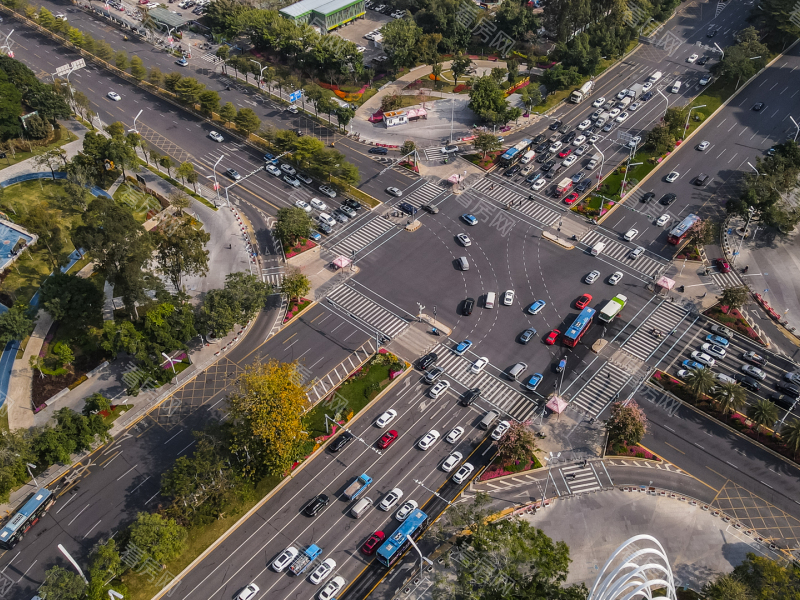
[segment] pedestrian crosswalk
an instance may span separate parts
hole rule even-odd
[[[283,278],[285,271],[284,266],[274,266],[270,267],[262,268],[262,280],[266,283],[271,285],[275,291],[279,290],[282,284]]]
[[[645,253],[634,259],[628,258],[635,245],[629,246],[618,241],[612,239],[596,230],[589,230],[581,239],[580,241],[590,247],[599,242],[603,242],[605,246],[602,251],[602,256],[611,258],[618,261],[650,278],[656,279],[668,266],[666,262],[652,258]]]
[[[434,350],[439,357],[436,364],[445,369],[445,374],[441,377],[452,382],[456,382],[467,389],[479,388],[481,392],[479,403],[484,402],[505,412],[515,419],[522,422],[533,418],[538,405],[538,396],[526,395],[490,373],[485,369],[478,374],[474,374],[469,370],[473,362],[468,358],[455,354],[451,347],[440,344]]]
[[[598,369],[591,378],[570,400],[570,406],[580,409],[592,417],[597,417],[609,403],[623,396],[623,389],[631,380],[631,374],[608,362]]]
[[[722,290],[729,288],[741,287],[743,285],[735,272],[731,271],[727,273],[714,272],[710,276],[713,282]]]
[[[669,336],[689,314],[684,309],[674,303],[662,301],[647,317],[643,322],[628,338],[622,345],[622,349],[633,356],[642,360],[647,360],[663,341],[659,334]]]
[[[360,226],[344,236],[335,240],[327,249],[337,255],[341,255],[351,258],[366,247],[374,242],[390,230],[394,229],[393,223],[385,219],[375,215]]]
[[[436,146],[432,147],[423,149],[424,155],[427,160],[431,160],[444,159],[445,157],[449,157],[452,155],[442,152],[442,146]]]
[[[445,189],[434,183],[427,180],[423,185],[415,189],[406,196],[402,197],[402,201],[418,208],[422,205],[428,203],[443,193]]]
[[[566,488],[567,493],[571,495],[576,495],[584,493],[588,493],[603,489],[603,485],[595,469],[595,461],[590,462],[586,461],[585,463],[578,463],[567,466],[559,467],[557,471],[562,481],[556,481],[556,490]]]
[[[210,53],[202,54],[199,58],[202,60],[213,63],[217,63],[221,61],[221,59],[215,55]]]
[[[493,183],[490,179],[482,178],[471,190],[478,192],[491,198],[503,204],[512,204],[512,210],[517,211],[549,227],[555,226],[561,220],[562,215],[558,212],[542,205],[535,201],[530,200],[525,196],[513,190],[501,185]]]
[[[343,284],[329,292],[326,298],[328,303],[344,310],[349,314],[378,331],[389,339],[396,337],[409,325],[408,321],[359,292],[347,284]]]

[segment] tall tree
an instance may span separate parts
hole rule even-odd
[[[258,130],[261,125],[261,121],[253,110],[249,108],[243,108],[238,111],[234,121],[238,130],[242,132],[245,138],[248,138],[250,134]]]
[[[610,440],[618,442],[625,441],[629,444],[638,444],[644,436],[647,431],[647,418],[644,412],[633,399],[626,403],[620,402],[616,402],[612,404],[611,413],[611,417],[607,423],[607,428]]]
[[[772,427],[778,418],[778,409],[773,403],[766,399],[760,399],[755,404],[748,406],[747,415],[757,426],[757,438],[762,427]]]
[[[209,253],[206,246],[211,236],[201,228],[195,228],[189,219],[174,218],[158,231],[156,235],[156,259],[159,271],[165,275],[177,291],[182,290],[182,281],[185,276],[204,276],[208,270],[208,259]]]
[[[691,369],[685,380],[686,384],[690,391],[694,394],[695,400],[698,400],[712,388],[716,382],[714,375],[709,369],[701,368]]]
[[[529,421],[522,422],[514,421],[509,429],[503,437],[495,443],[498,450],[498,457],[503,464],[514,462],[523,464],[532,459],[537,448],[536,443],[536,436]]]
[[[53,598],[57,600],[79,600],[83,598],[85,593],[86,585],[83,580],[77,573],[72,570],[68,570],[56,565],[48,569],[45,574],[45,582],[39,587],[38,594],[41,598]]]
[[[231,122],[236,118],[237,114],[236,108],[234,106],[231,102],[227,102],[220,108],[219,115],[224,125],[227,125],[227,123]]]
[[[724,289],[720,298],[720,301],[722,305],[730,307],[730,309],[740,309],[745,303],[749,295],[749,291],[746,287],[742,286],[741,287],[729,288]]]
[[[0,315],[0,342],[4,345],[10,341],[15,340],[22,340],[32,332],[34,327],[33,322],[26,313],[28,306],[18,303],[13,305],[11,309]]]
[[[69,322],[77,326],[86,325],[99,319],[104,299],[102,290],[95,283],[89,279],[56,271],[44,281],[40,289],[40,303],[56,322]]]
[[[284,275],[281,286],[282,290],[289,299],[294,299],[298,300],[307,294],[311,289],[311,283],[308,277],[295,268],[294,270]]]
[[[728,414],[738,411],[746,404],[747,398],[746,392],[741,386],[736,383],[724,383],[717,386],[714,390],[712,396],[724,414]]]
[[[493,152],[502,148],[502,144],[497,136],[487,132],[481,132],[473,142],[474,147],[483,152],[483,157],[485,158],[488,152]]]
[[[795,459],[796,459],[798,451],[800,451],[800,419],[793,419],[791,423],[786,424],[781,430],[781,434],[788,449],[792,451]]]
[[[277,218],[275,226],[275,234],[281,241],[285,248],[289,248],[300,239],[307,239],[313,224],[311,217],[301,208],[293,207],[288,208],[280,208],[277,214]]]
[[[467,56],[459,52],[451,61],[451,69],[454,79],[454,84],[458,86],[458,80],[461,76],[465,75],[472,65],[472,60]]]
[[[130,71],[132,76],[139,81],[141,81],[147,77],[147,70],[144,66],[142,59],[138,56],[134,56],[131,58]]]
[[[165,563],[181,555],[185,548],[188,535],[186,529],[171,519],[165,518],[158,514],[139,513],[136,520],[129,528],[129,538],[131,543],[160,563]]]

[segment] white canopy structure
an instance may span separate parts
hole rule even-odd
[[[651,600],[655,590],[666,588],[668,600],[676,600],[676,592],[674,579],[668,559],[662,545],[652,536],[644,534],[631,537],[614,551],[600,572],[589,596],[589,600],[635,600],[640,598]],[[651,542],[653,546],[642,547],[636,543],[642,541]]]

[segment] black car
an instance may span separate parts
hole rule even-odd
[[[791,409],[797,399],[794,397],[773,393],[771,393],[766,397],[771,401],[778,406],[787,410]]]
[[[534,149],[537,155],[542,153],[546,151],[548,147],[549,149],[550,143],[546,141],[545,141],[536,146],[535,149]]]
[[[462,396],[460,403],[464,406],[468,406],[472,404],[476,400],[480,397],[480,388],[475,388],[466,391]]]
[[[762,110],[764,108],[765,104],[762,102],[757,102],[752,108],[752,110],[758,112]]]
[[[507,177],[511,177],[517,173],[521,170],[522,166],[518,164],[512,166],[505,171],[504,174]]]
[[[293,131],[298,137],[302,137],[304,134],[303,130],[299,128],[295,128]]]
[[[472,314],[475,304],[475,298],[468,297],[464,302],[462,310],[462,315],[468,316]]]
[[[426,370],[438,359],[438,355],[432,352],[425,355],[418,360],[418,367],[422,370]]]
[[[754,392],[760,392],[760,383],[752,377],[739,373],[735,373],[733,376],[736,381],[745,388],[749,389]]]
[[[532,143],[535,144],[539,144],[543,142],[546,138],[545,134],[539,134],[533,139]]]
[[[547,163],[551,159],[553,158],[554,153],[546,152],[546,153],[539,155],[536,160],[541,164],[543,163]]]
[[[653,92],[648,91],[640,97],[640,101],[647,101],[653,97]]]
[[[775,387],[782,392],[787,395],[796,398],[800,397],[800,387],[791,383],[780,380],[776,382]]]
[[[663,196],[660,201],[661,205],[667,206],[671,205],[677,198],[676,194],[672,193],[668,193]]]
[[[545,175],[546,179],[552,179],[556,177],[564,168],[563,164],[557,164],[557,165],[549,170]]]
[[[708,32],[707,36],[708,38],[712,38],[716,36],[719,30],[715,28]]]
[[[428,204],[423,204],[425,205],[421,205],[421,208],[427,212],[431,214],[437,214],[439,211],[438,207]]]
[[[710,57],[704,56],[697,60],[695,64],[700,65],[700,66],[704,65],[708,62],[709,58]]]
[[[361,203],[353,199],[347,198],[343,200],[342,204],[346,205],[352,209],[357,211],[361,209],[362,207]]]
[[[401,203],[397,206],[401,211],[410,215],[414,215],[417,211],[417,209],[412,205],[408,203],[404,202],[405,203]]]
[[[528,183],[533,183],[538,180],[542,176],[541,173],[533,173],[529,175],[528,175],[525,180]]]
[[[330,445],[329,450],[334,453],[339,451],[347,445],[354,437],[349,431],[345,431]]]
[[[655,197],[655,193],[653,192],[647,192],[641,197],[640,202],[643,203],[647,203]]]
[[[374,148],[370,148],[368,152],[373,154],[377,154],[384,155],[388,154],[388,149],[384,147],[372,147]]]
[[[536,329],[532,328],[527,329],[521,334],[519,339],[522,344],[528,344],[532,338],[536,335]]]
[[[582,194],[586,192],[592,185],[592,179],[584,179],[579,182],[575,189],[578,193]]]
[[[542,171],[547,172],[551,170],[554,166],[555,165],[555,161],[553,160],[549,160],[543,164],[541,168]]]
[[[562,141],[566,144],[571,144],[576,137],[577,137],[577,133],[574,131],[568,134],[562,138]]]
[[[329,504],[329,497],[325,494],[319,494],[314,498],[307,504],[303,510],[303,512],[306,516],[313,517],[317,515],[323,508]]]
[[[549,130],[554,131],[558,129],[562,124],[562,122],[558,120],[556,120],[549,126]]]

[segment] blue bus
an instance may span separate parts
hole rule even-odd
[[[589,328],[596,311],[592,308],[586,307],[581,312],[570,327],[563,336],[564,345],[571,347],[576,346],[582,336]]]
[[[428,515],[419,509],[415,509],[381,547],[377,551],[377,558],[380,563],[387,567],[392,566],[405,552],[410,546],[408,535],[413,539],[418,539],[426,529],[430,521]]]
[[[0,531],[0,548],[8,550],[14,548],[24,535],[41,517],[50,507],[55,502],[51,491],[43,488],[36,491],[33,495],[6,524]]]
[[[499,160],[500,165],[504,167],[510,166],[520,160],[524,155],[528,149],[532,146],[533,142],[531,139],[525,139],[514,146],[510,148],[503,154],[501,156]]]

